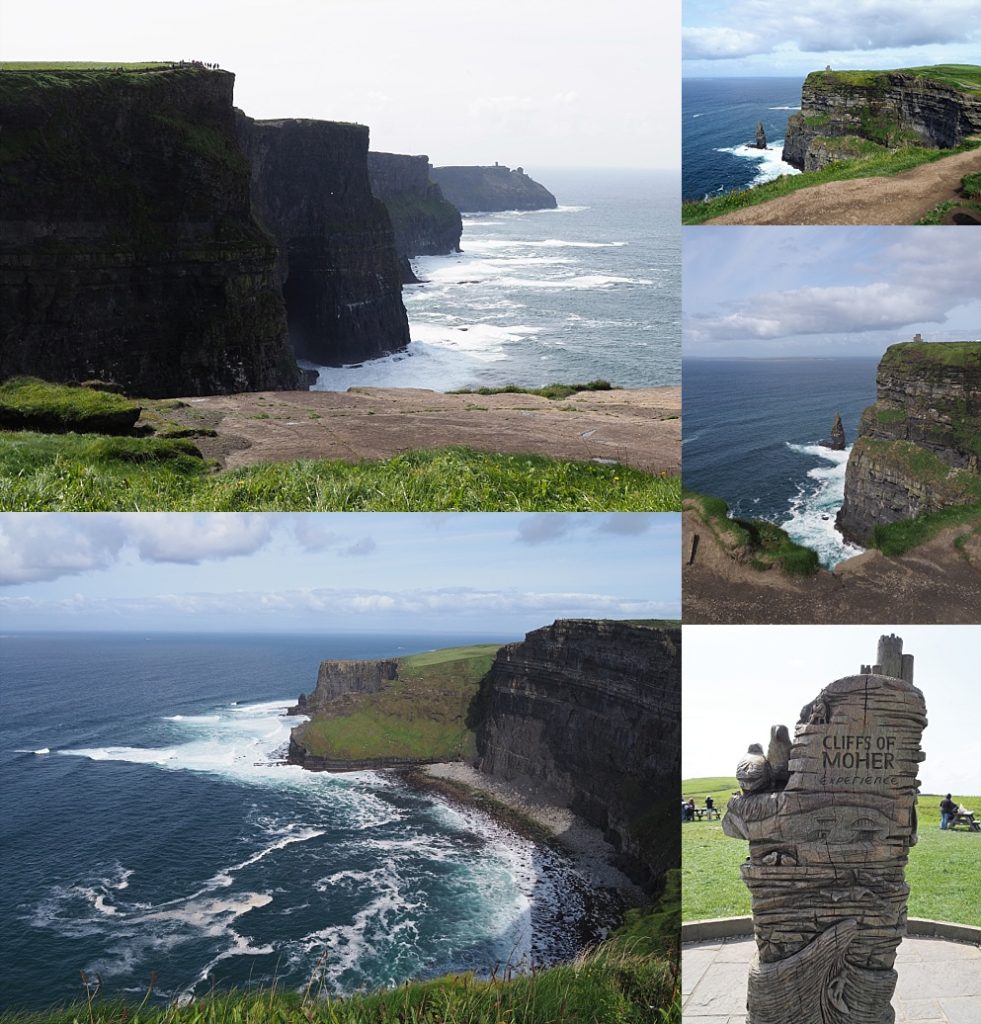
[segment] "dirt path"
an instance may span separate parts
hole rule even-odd
[[[827,224],[857,225],[878,224],[913,224],[939,203],[960,198],[960,183],[964,175],[981,170],[981,148],[941,159],[889,177],[873,177],[831,182],[802,189],[784,196],[735,211],[705,222],[709,224],[769,224],[792,225]]]
[[[952,543],[966,528],[945,530],[927,543],[898,558],[888,558],[873,549],[840,564],[835,570],[804,579],[791,578],[777,569],[761,572],[729,555],[695,514],[686,510],[683,519],[683,550],[688,560],[695,534],[699,535],[693,562],[683,565],[684,622],[689,623],[882,624],[981,623],[981,536],[976,535],[959,553]]]
[[[681,396],[679,387],[580,392],[564,400],[551,400],[525,394],[453,395],[418,389],[353,388],[346,392],[267,392],[182,399],[186,406],[167,415],[181,425],[211,427],[218,437],[194,439],[204,455],[229,467],[304,458],[359,460],[383,459],[407,450],[463,445],[490,453],[530,453],[575,460],[611,460],[648,472],[680,472]]]

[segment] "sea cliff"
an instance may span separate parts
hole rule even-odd
[[[891,149],[910,144],[948,149],[981,130],[981,83],[976,67],[943,65],[890,71],[822,71],[809,74],[802,87],[801,111],[789,117],[782,159],[800,170],[816,170],[834,161],[862,156],[878,149]]]
[[[429,157],[368,152],[369,179],[373,195],[384,203],[393,227],[396,252],[400,262],[404,284],[415,280],[408,265],[409,258],[420,255],[442,255],[461,250],[462,219],[458,209],[445,199],[439,186],[431,180]]]
[[[858,436],[850,454],[846,472],[844,502],[836,522],[846,538],[867,545],[875,527],[952,506],[981,501],[981,342],[927,343],[917,341],[890,346],[877,367],[877,401],[863,413]]]
[[[548,209],[557,208],[557,199],[545,187],[528,176],[520,166],[513,170],[503,165],[492,166],[448,166],[432,168],[431,175],[447,200],[463,212]]]
[[[154,397],[296,387],[299,377],[288,339],[283,299],[276,279],[276,247],[251,214],[248,167],[237,143],[232,102],[234,75],[223,71],[163,66],[144,70],[0,70],[0,188],[3,194],[0,225],[0,379],[24,373],[66,383],[94,378],[119,384],[128,392]]]
[[[339,365],[382,356],[405,348],[409,341],[408,323],[401,297],[401,280],[391,224],[383,203],[372,195],[368,177],[368,128],[361,125],[301,119],[255,121],[240,113],[238,120],[240,139],[251,169],[252,195],[258,219],[278,242],[281,256],[279,265],[292,345],[297,356],[320,365]]]
[[[533,784],[603,831],[618,853],[621,866],[641,883],[651,884],[679,861],[679,838],[675,810],[680,773],[680,700],[681,630],[675,626],[660,628],[615,621],[563,620],[528,634],[524,641],[502,647],[481,686],[477,714],[478,769],[501,779]]]

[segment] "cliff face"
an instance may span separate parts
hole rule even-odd
[[[981,499],[981,342],[935,343],[912,342],[891,346],[882,358],[877,373],[877,401],[863,413],[858,439],[852,449],[846,472],[844,504],[838,515],[838,527],[847,538],[867,544],[875,525],[913,517],[917,514]]]
[[[384,202],[393,226],[396,251],[401,262],[418,255],[442,255],[461,250],[462,219],[459,210],[445,199],[439,186],[430,180],[430,167],[428,157],[368,152],[369,179],[373,195]]]
[[[461,211],[492,211],[549,209],[558,207],[556,198],[543,186],[529,177],[520,167],[514,170],[502,165],[488,166],[453,166],[433,168],[431,172],[432,179],[438,184],[447,200]]]
[[[867,148],[861,140],[889,148],[908,143],[944,148],[955,146],[965,138],[981,130],[981,91],[955,85],[928,75],[899,70],[878,72],[813,72],[803,84],[801,111],[789,118],[782,159],[801,170],[815,170],[835,160],[860,156]]]
[[[353,694],[381,692],[387,682],[396,679],[398,674],[398,662],[393,659],[367,661],[361,660],[326,660],[321,663],[315,688],[310,695],[300,694],[297,705],[288,710],[290,714],[311,715],[324,710],[330,703],[340,697]]]
[[[405,348],[409,336],[391,224],[383,204],[372,196],[367,171],[368,128],[360,125],[310,120],[255,121],[239,114],[239,134],[251,168],[252,195],[258,218],[278,242],[282,253],[280,266],[291,340],[297,356],[322,365],[340,365],[380,356]]]
[[[563,620],[528,634],[525,641],[501,648],[479,694],[477,742],[480,769],[503,779],[530,782],[565,800],[574,811],[603,830],[620,853],[624,867],[643,883],[652,883],[679,860],[679,836],[676,809],[680,764],[680,690],[681,636],[679,628],[657,629],[609,621]]]
[[[0,378],[26,373],[62,383],[97,378],[121,384],[128,392],[156,397],[295,387],[299,376],[288,342],[283,302],[276,280],[274,245],[251,215],[248,168],[237,146],[232,102],[233,74],[194,68],[141,71],[5,71],[0,74],[0,190],[4,193],[0,216]]]

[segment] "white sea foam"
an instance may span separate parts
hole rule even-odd
[[[775,140],[764,150],[760,150],[753,146],[747,144],[734,147],[716,149],[716,151],[730,153],[738,157],[746,159],[758,164],[756,176],[751,184],[756,185],[786,175],[795,175],[802,172],[782,159],[783,140]]]
[[[508,239],[485,239],[468,241],[466,251],[485,251],[504,250],[516,248],[580,248],[585,249],[616,248],[625,247],[628,243],[622,241],[606,242],[584,241],[570,241],[552,238],[540,240]]]
[[[800,484],[796,495],[791,499],[788,518],[780,524],[793,540],[817,552],[822,565],[830,568],[847,558],[860,553],[863,549],[846,541],[837,529],[835,524],[836,514],[843,504],[845,474],[850,448],[843,451],[834,451],[820,445],[800,445],[788,443],[789,449],[807,457],[821,459],[821,464],[807,471],[807,481]]]
[[[801,109],[800,105],[793,106],[791,105],[781,105],[777,106],[772,106],[767,109],[774,110],[787,110],[798,111]]]

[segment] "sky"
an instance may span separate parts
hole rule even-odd
[[[680,516],[670,513],[440,513],[44,513],[30,514],[0,514],[0,621],[4,630],[258,631],[453,632],[513,637],[562,617],[613,618],[678,618],[680,614]]]
[[[683,0],[683,72],[686,77],[804,76],[829,64],[836,69],[885,69],[946,63],[978,63],[981,53],[981,0],[796,0],[791,5],[784,0]]]
[[[968,232],[918,227],[701,227],[684,229],[683,260],[683,340],[685,357],[878,356],[894,342],[911,340],[917,332],[927,341],[978,340],[981,336],[981,248]]]
[[[792,735],[801,708],[815,698],[824,686],[844,676],[859,674],[861,665],[874,663],[879,636],[893,632],[904,639],[904,652],[914,656],[914,684],[924,693],[928,722],[921,745],[927,756],[920,769],[921,792],[981,795],[981,760],[978,756],[978,738],[981,734],[981,626],[686,626],[684,632],[683,727],[682,778],[730,776],[750,743],[768,744],[771,725],[786,724]]]
[[[165,4],[135,4],[128,0],[30,0],[0,0],[0,59],[118,61],[193,59],[214,62],[236,73],[235,103],[255,118],[306,117],[369,124],[372,150],[428,155],[436,165],[495,163],[524,167],[533,176],[537,167],[677,168],[679,164],[680,4],[630,0],[569,4],[560,0],[280,0],[172,0]]]

